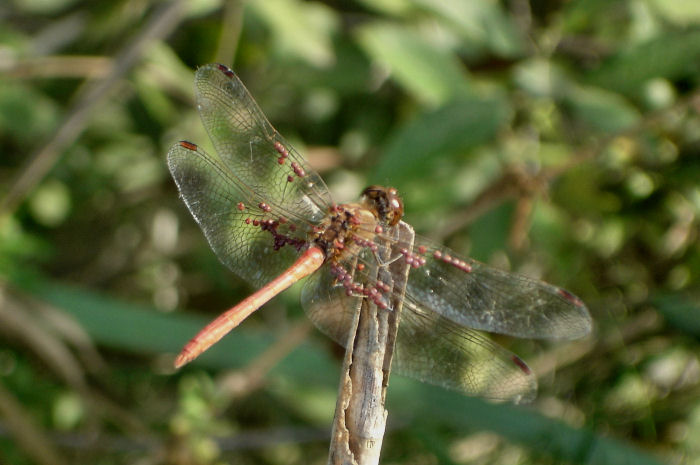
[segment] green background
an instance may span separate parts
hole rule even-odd
[[[177,373],[170,368],[175,352],[209,319],[252,291],[219,263],[178,196],[164,161],[168,147],[181,138],[209,146],[193,102],[193,69],[214,60],[234,68],[271,121],[323,176],[337,201],[351,201],[369,183],[395,186],[404,198],[407,220],[422,234],[491,265],[540,278],[572,290],[588,304],[597,326],[588,339],[562,343],[496,338],[524,358],[539,376],[539,397],[529,407],[490,404],[394,376],[389,387],[389,424],[381,458],[385,464],[700,464],[700,249],[698,242],[700,215],[700,2],[689,0],[470,1],[404,0],[306,2],[297,0],[156,2],[152,1],[11,0],[0,6],[0,438],[0,463],[20,464],[318,464],[325,463],[342,351],[309,325],[300,307],[298,285],[275,299],[194,364]]]

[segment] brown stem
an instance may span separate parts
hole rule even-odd
[[[393,291],[390,309],[382,311],[368,299],[363,299],[354,318],[344,360],[334,422],[328,463],[334,465],[341,464],[364,465],[378,464],[386,424],[387,412],[384,407],[391,365],[409,267],[403,259],[390,262],[393,250],[387,245],[378,252],[380,260],[389,264],[376,266],[371,274],[391,286]],[[400,243],[413,245],[413,229],[408,225],[400,221],[398,228]]]

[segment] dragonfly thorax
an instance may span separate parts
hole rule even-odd
[[[316,229],[316,236],[312,241],[326,253],[326,259],[332,259],[337,262],[349,255],[356,254],[362,247],[372,247],[379,224],[375,212],[360,204],[344,204],[332,207],[328,215]]]

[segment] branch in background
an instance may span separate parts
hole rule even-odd
[[[535,196],[546,194],[548,185],[557,178],[572,168],[597,157],[613,142],[622,137],[631,137],[649,129],[673,113],[689,109],[700,113],[700,92],[694,92],[671,106],[647,114],[635,125],[597,140],[573,153],[569,161],[560,165],[544,169],[537,173],[529,173],[515,165],[506,167],[503,174],[485,187],[472,203],[460,213],[451,216],[451,221],[431,234],[433,238],[441,242],[451,235],[469,225],[482,214],[509,199],[517,199],[519,203],[516,208],[513,224],[509,238],[509,244],[516,250],[523,246],[529,223],[529,216],[533,206],[532,203]]]
[[[45,57],[26,58],[12,63],[0,62],[0,69],[3,75],[15,79],[58,78],[103,79],[108,77],[112,71],[113,61],[110,57],[98,56],[62,55],[53,55]]]
[[[10,188],[5,197],[0,203],[0,215],[12,212],[55,164],[65,150],[81,133],[87,124],[92,113],[122,78],[136,63],[151,43],[170,34],[179,22],[181,15],[183,0],[178,0],[171,2],[167,2],[152,13],[150,20],[141,33],[116,56],[110,75],[100,80],[87,82],[79,92],[75,103],[60,127],[55,132],[52,138],[30,157],[27,164]]]
[[[451,221],[433,233],[432,237],[440,242],[471,223],[482,214],[505,200],[513,198],[530,198],[538,193],[543,192],[548,180],[542,173],[530,174],[515,166],[507,167],[503,174],[486,187],[469,206],[459,213],[451,216]]]
[[[231,372],[227,372],[217,380],[217,384],[221,391],[231,398],[241,398],[260,388],[265,384],[269,371],[307,339],[312,326],[309,319],[304,318],[286,331],[277,341],[249,363],[245,368]]]

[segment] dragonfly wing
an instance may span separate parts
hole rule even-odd
[[[394,371],[402,375],[471,395],[476,395],[492,399],[518,402],[531,400],[536,393],[537,385],[533,375],[521,359],[489,340],[485,335],[457,324],[433,311],[405,302],[399,326],[393,363]],[[346,348],[353,318],[362,303],[362,297],[347,295],[344,286],[336,282],[327,264],[309,278],[302,291],[302,304],[308,316],[320,330]],[[357,276],[358,280],[363,280],[367,276]]]
[[[168,154],[168,166],[183,198],[189,210],[202,229],[210,245],[220,260],[234,272],[254,286],[260,287],[273,279],[292,264],[299,255],[299,250],[304,244],[304,234],[299,231],[290,231],[288,223],[275,225],[274,232],[263,226],[263,222],[281,217],[273,208],[265,209],[246,203],[248,196],[232,178],[232,173],[217,159],[212,157],[192,143],[182,142],[172,147]],[[276,250],[275,246],[284,240],[285,245]]]
[[[418,306],[413,302],[404,302],[394,356],[393,365],[396,372],[419,380],[474,396],[478,396],[494,400],[518,402],[528,402],[534,398],[537,390],[536,379],[525,363],[515,355],[489,340],[484,334],[458,324],[440,315],[431,309]]]
[[[219,156],[232,175],[232,179],[254,201],[263,201],[283,212],[287,217],[317,224],[327,213],[332,201],[322,178],[308,166],[306,162],[280,135],[272,126],[238,77],[224,65],[210,64],[198,69],[195,76],[195,96],[201,118]]]
[[[486,331],[526,338],[579,338],[590,332],[592,325],[591,317],[586,307],[580,299],[563,289],[538,280],[496,269],[471,259],[462,258],[447,248],[435,245],[427,239],[416,236],[413,258],[419,260],[416,267],[410,271],[405,300],[417,308],[431,309],[448,319],[460,325]]]
[[[343,286],[335,281],[329,268],[330,264],[326,264],[308,278],[302,290],[301,301],[306,314],[323,333],[344,347],[346,347],[349,334],[355,312],[359,310],[362,301],[361,297],[347,295]]]

